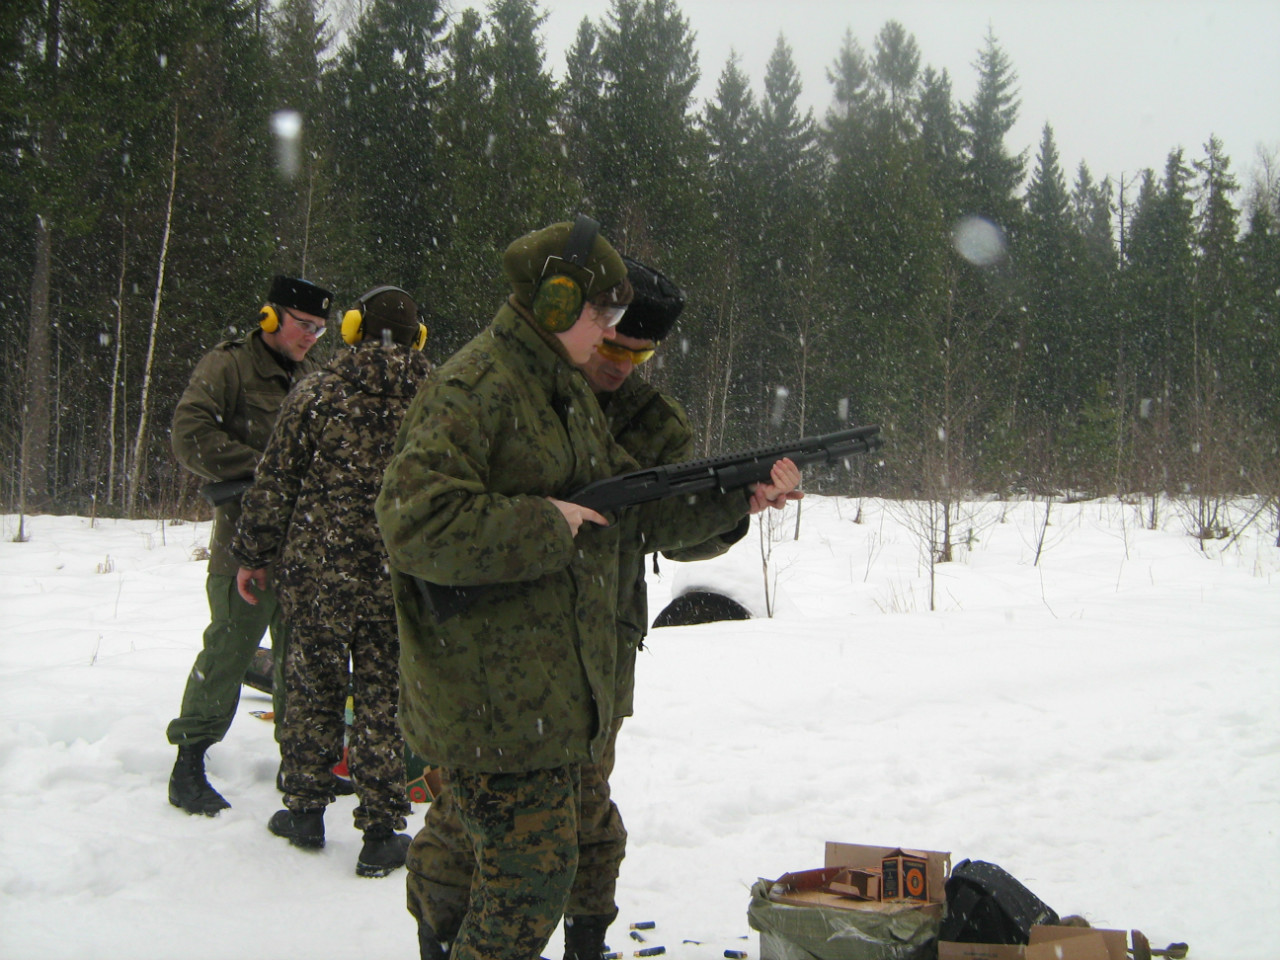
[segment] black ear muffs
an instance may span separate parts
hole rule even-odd
[[[264,333],[275,333],[280,327],[281,323],[280,316],[276,308],[270,304],[265,304],[260,312],[260,326]]]
[[[357,300],[357,306],[347,311],[343,316],[340,327],[340,333],[344,342],[350,345],[358,344],[364,339],[363,327],[365,307],[368,302],[381,293],[392,291],[401,293],[412,301],[412,297],[399,287],[384,285],[368,291]],[[414,350],[422,350],[428,338],[428,330],[425,324],[419,322],[416,336],[411,345]]]
[[[560,257],[548,257],[533,298],[532,315],[544,329],[552,333],[564,332],[573,326],[580,314],[585,300],[585,288],[580,279],[585,275],[588,287],[595,276],[586,266],[600,227],[596,221],[579,213]]]

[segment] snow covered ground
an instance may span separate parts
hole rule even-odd
[[[931,848],[1002,865],[1061,913],[1081,913],[1098,926],[1142,929],[1156,946],[1187,940],[1192,960],[1269,960],[1280,955],[1280,560],[1273,510],[1235,539],[1199,546],[1175,504],[1162,504],[1159,529],[1146,528],[1149,506],[1108,501],[1053,505],[1038,564],[1034,564],[1045,504],[974,503],[965,508],[958,561],[936,568],[936,612],[930,612],[928,567],[920,561],[921,509],[892,503],[809,497],[794,541],[795,506],[773,539],[754,530],[725,558],[700,564],[663,563],[651,586],[653,614],[684,587],[715,586],[764,611],[762,543],[767,543],[775,618],[655,630],[639,663],[637,711],[622,732],[614,790],[631,835],[610,945],[625,952],[661,944],[673,960],[721,957],[726,947],[759,954],[745,915],[752,881],[822,864],[825,840]],[[327,816],[329,844],[320,854],[300,851],[267,833],[278,757],[269,725],[248,715],[268,700],[247,688],[229,739],[209,752],[210,777],[234,805],[215,819],[189,817],[167,804],[166,784],[175,751],[164,740],[205,624],[204,563],[192,558],[208,538],[208,525],[28,517],[28,542],[15,544],[16,517],[0,517],[0,958],[31,960],[417,957],[414,926],[404,908],[403,871],[375,881],[353,875],[360,835],[348,826],[353,800],[341,798]],[[628,922],[654,920],[643,946],[627,938]],[[1236,530],[1257,504],[1235,507]],[[544,953],[560,957],[559,933]]]

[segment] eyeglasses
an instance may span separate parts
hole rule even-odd
[[[325,325],[302,319],[286,308],[284,311],[287,317],[293,321],[301,330],[304,334],[309,336],[314,339],[318,339],[324,335],[327,329]]]
[[[606,329],[616,327],[626,312],[626,306],[601,306],[591,302],[594,313],[593,318],[597,324]]]
[[[653,356],[656,350],[656,345],[636,350],[631,349],[611,341],[604,341],[595,348],[599,354],[608,361],[619,363],[629,362],[637,366],[643,364]]]

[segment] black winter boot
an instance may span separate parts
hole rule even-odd
[[[605,938],[607,930],[616,915],[606,915],[566,916],[564,923],[565,960],[600,960],[605,950]]]
[[[448,960],[449,953],[439,940],[436,933],[427,921],[419,920],[418,925],[418,935],[420,951],[420,960]]]
[[[214,816],[231,805],[207,782],[204,765],[204,757],[211,741],[178,746],[178,756],[171,774],[168,789],[169,803],[193,815]]]
[[[288,839],[292,845],[305,849],[317,850],[323,848],[325,841],[323,818],[324,810],[294,812],[287,809],[283,809],[276,812],[269,820],[268,827],[273,834]]]
[[[363,834],[364,843],[358,858],[356,872],[358,876],[369,878],[386,876],[404,864],[412,838],[406,834],[397,834],[387,824],[378,824],[368,827]]]

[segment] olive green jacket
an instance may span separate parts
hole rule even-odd
[[[310,357],[287,371],[262,340],[261,331],[255,330],[243,338],[220,342],[199,360],[174,411],[171,427],[171,447],[176,458],[187,470],[208,481],[232,480],[252,477],[268,441],[284,399],[295,382],[318,366]],[[240,513],[239,499],[215,507],[208,573],[234,576],[239,566],[228,550]]]
[[[615,612],[619,550],[639,550],[642,535],[660,548],[684,546],[731,528],[746,511],[747,498],[739,492],[669,500],[629,509],[606,528],[585,522],[575,537],[549,496],[562,499],[589,482],[638,468],[614,440],[586,380],[569,362],[558,340],[540,330],[509,301],[489,327],[433,372],[410,406],[376,504],[379,526],[389,554],[401,644],[400,722],[412,751],[439,766],[494,772],[529,771],[598,760],[613,721],[616,659]],[[490,586],[480,603],[438,623],[413,578],[446,585]]]
[[[619,444],[637,461],[641,469],[691,460],[697,457],[693,430],[681,405],[633,373],[616,392],[597,394],[608,421],[610,431]],[[643,643],[649,623],[645,569],[646,550],[638,550],[619,557],[619,594],[617,608],[616,716],[623,717],[632,715],[636,656]],[[750,526],[745,508],[741,521],[731,530],[718,534],[699,544],[661,552],[669,559],[680,561],[702,560],[721,555],[745,535]]]

